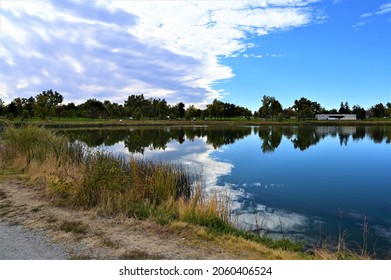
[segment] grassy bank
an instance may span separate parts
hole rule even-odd
[[[140,219],[145,219],[149,218],[161,224],[175,224],[179,222],[203,227],[211,236],[223,236],[227,235],[237,238],[241,238],[265,245],[270,248],[300,252],[303,244],[293,243],[286,239],[276,240],[266,237],[258,236],[235,228],[230,220],[229,209],[224,204],[220,203],[217,196],[207,199],[202,195],[201,187],[192,185],[193,180],[187,172],[178,166],[167,163],[121,158],[105,152],[97,151],[90,151],[78,144],[69,145],[66,138],[46,129],[34,126],[28,126],[21,128],[7,127],[1,136],[3,144],[1,152],[2,161],[14,169],[23,171],[33,184],[42,186],[48,199],[57,205],[67,207],[89,209],[94,208],[100,213],[106,215],[123,215]]]

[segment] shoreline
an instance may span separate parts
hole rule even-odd
[[[281,122],[276,121],[252,120],[197,120],[193,121],[189,120],[101,120],[97,119],[89,121],[76,119],[74,120],[68,120],[30,121],[25,122],[19,121],[2,121],[6,124],[12,124],[18,127],[27,125],[40,126],[51,129],[70,129],[85,128],[87,127],[92,129],[99,128],[124,128],[138,126],[176,126],[180,127],[197,126],[304,126],[308,125],[313,126],[391,126],[391,119],[387,119],[381,120],[377,119],[371,120],[350,120],[346,121],[342,120],[333,121],[325,120],[318,121],[318,120],[299,121],[295,120],[285,120]]]
[[[47,237],[46,242],[53,245],[63,247],[66,255],[71,259],[117,260],[122,259],[147,259],[151,260],[164,259],[199,259],[203,260],[214,259],[248,260],[253,259],[309,259],[309,255],[267,248],[261,245],[255,245],[245,240],[241,241],[232,237],[212,238],[205,238],[206,232],[200,227],[196,227],[184,224],[179,224],[168,226],[161,226],[150,220],[140,220],[118,216],[107,216],[101,215],[95,210],[70,209],[51,205],[44,197],[43,190],[35,186],[31,186],[24,180],[1,179],[0,184],[0,223],[10,226],[17,225],[27,232],[40,232]],[[65,229],[64,224],[73,224],[85,229]],[[225,247],[227,243],[238,243],[243,242],[237,246],[232,245]],[[36,259],[45,259],[43,256]]]

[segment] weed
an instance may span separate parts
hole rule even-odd
[[[60,230],[66,232],[77,234],[86,234],[88,231],[88,225],[86,225],[79,221],[64,221],[60,224],[59,229]]]

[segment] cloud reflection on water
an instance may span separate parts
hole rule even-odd
[[[146,159],[162,160],[180,164],[189,169],[189,171],[195,174],[201,175],[203,188],[205,195],[210,197],[217,193],[220,197],[229,196],[230,204],[229,206],[232,212],[232,218],[238,227],[251,231],[256,231],[261,228],[261,233],[265,233],[290,234],[299,235],[303,233],[307,227],[313,225],[314,220],[302,214],[292,212],[281,209],[276,209],[255,202],[251,193],[246,192],[247,183],[236,184],[226,183],[221,184],[223,178],[230,175],[234,166],[231,162],[218,160],[215,153],[225,151],[221,149],[214,149],[212,145],[208,144],[206,137],[201,137],[190,141],[186,141],[181,144],[173,140],[167,144],[164,150],[158,150],[146,149],[143,154],[132,154],[134,156]],[[111,146],[105,148],[111,152],[126,156],[131,156],[128,150],[125,146],[123,141]],[[251,185],[258,186],[263,186],[259,181]],[[271,186],[279,184],[268,184]]]

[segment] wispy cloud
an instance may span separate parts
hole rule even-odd
[[[374,14],[370,13],[365,13],[360,16],[362,18],[367,18],[372,16]]]
[[[353,26],[354,31],[358,31],[362,29],[362,27],[366,25],[367,23],[368,22],[361,21],[359,22],[354,25]]]
[[[379,9],[376,13],[376,14],[383,15],[381,14],[386,14],[391,12],[391,2],[388,2],[388,3],[381,5]]]
[[[360,15],[360,18],[364,19],[366,21],[361,21],[354,25],[353,24],[353,29],[356,31],[361,30],[363,26],[369,23],[368,19],[375,16],[385,15],[386,14],[391,13],[391,1],[380,6],[376,11],[372,12],[368,12]]]
[[[220,97],[225,93],[215,85],[220,81],[235,76],[231,68],[220,63],[219,56],[234,56],[254,46],[245,41],[252,36],[261,36],[277,30],[284,30],[308,24],[317,20],[315,11],[311,4],[319,0],[203,1],[99,1],[93,3],[73,0],[61,1],[2,1],[0,10],[1,28],[0,64],[2,75],[0,82],[0,97],[7,101],[20,96],[34,96],[43,90],[52,88],[64,94],[66,102],[81,102],[88,98],[108,99],[122,103],[129,94],[143,93],[147,96],[158,96],[166,99],[172,103],[183,101],[187,103],[201,105],[214,98]]]

